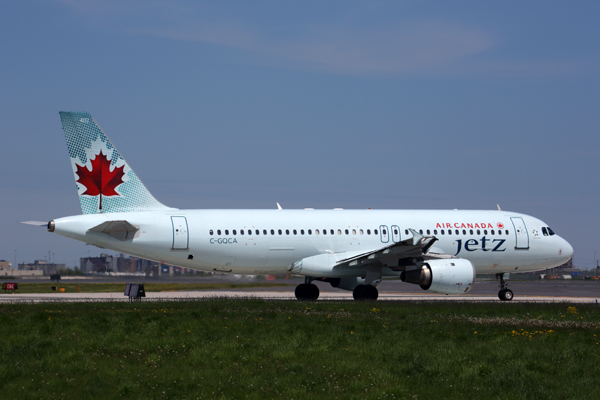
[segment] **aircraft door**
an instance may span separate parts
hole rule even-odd
[[[529,249],[529,238],[524,221],[521,217],[510,217],[515,230],[516,242],[515,249]]]
[[[392,225],[391,227],[392,241],[395,243],[397,243],[401,241],[400,238],[400,228],[396,225]]]
[[[381,225],[380,228],[380,238],[382,243],[388,243],[389,241],[389,232],[387,226],[383,225]]]
[[[181,216],[173,216],[171,217],[173,229],[173,239],[172,250],[187,250],[189,247],[189,237],[187,221],[185,217]]]

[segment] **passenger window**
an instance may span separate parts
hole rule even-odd
[[[327,235],[327,230],[325,229],[323,229],[323,235]]]
[[[248,231],[248,235],[252,235],[252,231],[250,228]]]
[[[500,235],[502,235],[502,231],[500,230],[498,230],[498,235],[502,236]]]
[[[227,229],[223,232],[225,232],[225,235],[229,235],[229,231]]]
[[[367,235],[370,235],[371,233],[370,229],[367,229]]]
[[[509,231],[507,230],[505,230],[505,234],[508,235],[509,235]]]
[[[290,232],[289,229],[286,229],[285,233],[286,231],[286,235],[289,235]]]
[[[430,231],[429,228],[427,231],[427,235],[430,235]]]
[[[263,235],[267,235],[268,233],[266,229],[263,230]]]
[[[258,235],[260,234],[260,230],[256,229],[258,230],[255,230],[255,234]]]
[[[278,231],[279,236],[280,235],[282,235],[282,231],[280,228]]]
[[[319,235],[320,232],[319,229],[316,229],[315,231],[315,235]]]
[[[293,231],[294,236],[295,235],[297,235],[297,231],[295,228]]]
[[[382,231],[383,235],[387,235],[387,233],[386,229],[383,229]]]
[[[232,231],[233,235],[237,235],[237,231],[235,229]]]
[[[212,229],[209,231],[210,236],[211,234],[211,237],[214,233]]]
[[[455,231],[456,236],[457,235],[459,235],[459,231],[457,228]]]
[[[345,234],[348,235],[349,235],[349,230],[347,229],[345,229]]]
[[[376,236],[378,234],[378,230],[376,229],[374,229],[373,232]]]
[[[472,229],[469,231],[470,235],[473,235],[473,230]]]
[[[308,232],[308,235],[312,235],[312,230],[310,229],[306,232]]]
[[[272,228],[270,231],[271,235],[274,235],[275,233],[275,232]]]
[[[437,235],[438,233],[437,229],[434,229],[433,233],[434,231],[434,235]]]
[[[463,229],[462,234],[465,235],[466,235],[466,230]]]
[[[337,232],[338,232],[338,235],[341,235],[342,233],[342,232],[339,228]]]
[[[495,235],[495,230],[491,230],[491,235]]]
[[[360,232],[360,235],[363,235],[364,233],[364,232],[361,228],[359,232]]]
[[[488,234],[488,231],[486,230],[483,231],[485,236],[486,235]]]
[[[304,235],[305,233],[305,232],[302,228],[300,231],[301,235]]]
[[[441,235],[445,235],[445,230],[442,229],[441,231]]]
[[[353,229],[352,232],[353,235],[356,235],[356,229]]]
[[[330,231],[331,236],[332,235],[334,235],[334,231],[332,228]]]
[[[477,235],[480,235],[481,234],[479,228],[477,231]]]

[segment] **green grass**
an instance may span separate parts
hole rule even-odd
[[[378,399],[581,399],[596,398],[600,379],[600,308],[596,305],[501,303],[421,302],[314,302],[243,300],[222,299],[193,302],[162,303],[22,304],[0,305],[0,392],[12,398],[34,399],[77,398],[96,399],[129,398],[186,399],[209,398]]]
[[[63,287],[66,293],[75,293],[79,292],[84,293],[119,292],[124,292],[125,288],[125,283],[18,283],[18,288],[16,293],[51,293],[53,285],[58,290]],[[247,288],[289,286],[293,284],[281,282],[279,283],[269,282],[246,282],[242,283],[144,283],[145,292],[176,291],[203,290],[238,289]]]

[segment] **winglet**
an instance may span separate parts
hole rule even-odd
[[[278,202],[275,204],[277,204],[278,210],[282,210],[282,208]]]
[[[409,230],[413,235],[413,245],[417,246],[416,245],[421,242],[421,241],[425,236],[421,234],[417,231],[411,228],[409,228]]]
[[[498,211],[502,211],[501,206],[500,208],[499,204],[497,204]]]

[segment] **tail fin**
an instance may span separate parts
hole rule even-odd
[[[122,212],[164,210],[169,208],[156,200],[137,176],[97,124],[89,113],[81,112],[59,112],[61,119],[78,191],[81,206],[83,214]]]

